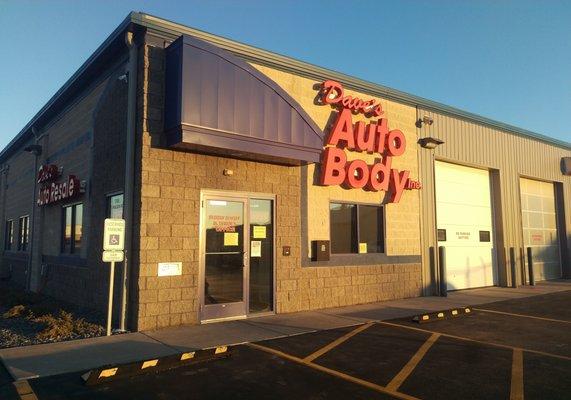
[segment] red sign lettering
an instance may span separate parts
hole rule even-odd
[[[57,165],[50,164],[48,165],[43,165],[39,168],[37,180],[37,183],[41,183],[55,180],[56,179],[60,176],[60,171]]]
[[[341,84],[332,80],[328,80],[322,83],[322,101],[326,104],[340,104],[344,109],[348,109],[358,113],[360,112],[364,114],[371,114],[374,116],[379,116],[384,113],[381,104],[376,101],[377,100],[371,99],[366,101],[355,97],[344,95],[344,90]]]
[[[399,129],[389,130],[388,121],[385,117],[367,124],[361,120],[353,124],[352,120],[353,112],[359,112],[379,116],[384,113],[380,104],[375,100],[366,101],[348,96],[344,96],[343,86],[339,83],[331,80],[322,83],[322,103],[327,104],[338,104],[342,107],[326,141],[326,146],[322,155],[321,184],[326,186],[335,185],[343,185],[349,188],[362,188],[372,191],[391,191],[390,201],[398,204],[404,190],[420,189],[422,184],[409,178],[410,172],[391,169],[392,157],[397,157],[405,153],[406,147],[406,137]],[[364,160],[357,159],[348,162],[344,149],[372,154],[377,153],[382,157],[374,164],[368,166]]]

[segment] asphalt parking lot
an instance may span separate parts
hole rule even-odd
[[[551,294],[487,304],[474,308],[472,313],[455,318],[422,324],[405,319],[371,323],[271,340],[233,347],[230,357],[152,374],[143,375],[89,387],[83,384],[79,373],[29,380],[30,392],[38,399],[210,399],[291,399],[525,399],[571,399],[571,290]],[[34,399],[18,395],[13,385],[0,380],[0,399]]]

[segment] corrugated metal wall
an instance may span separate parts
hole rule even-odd
[[[492,191],[499,189],[500,193],[493,193],[497,231],[501,231],[500,243],[496,243],[498,254],[498,269],[501,286],[511,285],[509,249],[513,247],[516,255],[517,283],[521,284],[523,238],[522,233],[519,180],[520,176],[561,183],[563,187],[563,205],[565,216],[565,227],[559,231],[566,236],[567,249],[571,248],[571,177],[563,175],[560,168],[561,157],[571,157],[571,149],[559,147],[539,141],[446,115],[418,108],[419,119],[427,116],[433,119],[433,125],[424,124],[417,129],[419,138],[432,136],[446,142],[433,150],[419,148],[419,166],[423,188],[421,192],[423,278],[425,295],[434,294],[438,274],[431,253],[436,247],[436,224],[434,186],[434,160],[450,161],[465,165],[491,169]],[[568,252],[562,252],[566,259],[562,260],[564,273],[568,276],[571,263]],[[499,179],[499,184],[492,182]]]

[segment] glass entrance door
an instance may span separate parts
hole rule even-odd
[[[246,213],[247,199],[214,197],[205,197],[203,205],[202,241],[203,273],[202,320],[206,320],[245,316],[247,310],[246,303],[247,282],[246,278],[249,264],[248,244],[249,232]]]
[[[200,245],[200,297],[201,321],[246,317],[247,315],[274,312],[274,282],[275,246],[274,223],[275,214],[274,196],[268,195],[263,196],[245,193],[219,192],[207,192],[202,194]]]

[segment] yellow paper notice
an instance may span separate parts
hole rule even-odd
[[[359,243],[359,253],[367,253],[367,243]]]
[[[224,246],[238,246],[239,237],[239,233],[233,232],[225,232],[224,235]]]
[[[266,237],[266,226],[253,226],[253,238],[258,239],[265,239]]]

